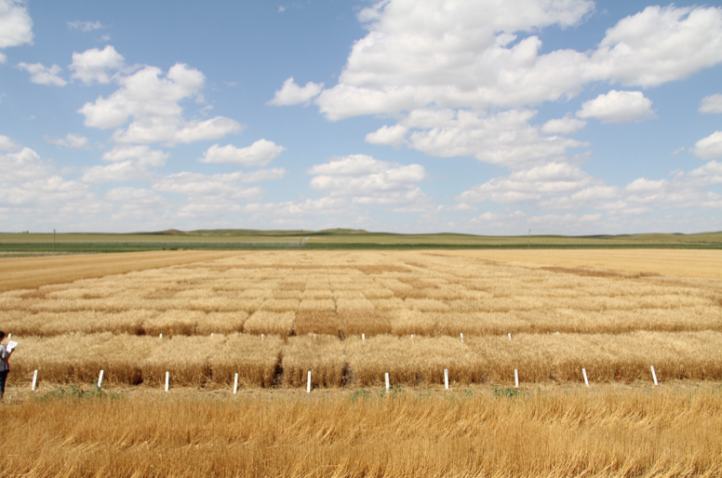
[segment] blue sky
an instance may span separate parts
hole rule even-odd
[[[0,231],[128,231],[205,228],[314,229],[343,227],[400,232],[462,232],[480,234],[601,234],[651,232],[702,232],[722,229],[722,8],[719,2],[659,4],[642,1],[598,2],[587,0],[428,0],[256,2],[125,2],[0,0]]]

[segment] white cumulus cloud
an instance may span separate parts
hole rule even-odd
[[[589,70],[590,76],[624,84],[648,87],[686,78],[694,73],[722,62],[722,8],[686,7],[678,8],[672,5],[667,7],[651,6],[636,14],[625,18],[608,30],[597,51],[592,55]]]
[[[20,152],[0,155],[0,178],[4,181],[17,181],[43,179],[49,177],[54,170],[51,166],[41,160],[39,155],[32,149],[25,147]]]
[[[70,21],[66,23],[70,29],[75,30],[80,30],[86,32],[97,30],[102,28],[105,26],[99,21],[92,22],[88,21]]]
[[[715,94],[713,95],[707,96],[702,99],[698,111],[701,113],[722,113],[722,94]]]
[[[419,164],[403,165],[377,160],[367,155],[357,154],[339,158],[335,158],[326,163],[315,165],[308,170],[308,174],[314,175],[310,182],[311,189],[327,192],[332,197],[348,197],[356,204],[418,207],[431,205],[431,201],[416,184],[427,178],[425,168]]]
[[[183,109],[179,102],[186,99],[198,99],[205,84],[205,77],[201,72],[184,64],[179,63],[171,67],[165,77],[160,77],[163,73],[159,68],[147,66],[129,76],[120,76],[117,81],[122,87],[106,98],[100,97],[93,103],[86,103],[79,111],[85,118],[85,125],[104,129],[119,128],[132,119],[126,130],[118,129],[113,136],[114,141],[124,143],[159,143],[174,144],[216,139],[241,130],[242,126],[233,120],[225,117],[217,117],[202,121],[194,120],[188,121],[183,118]]]
[[[209,175],[200,173],[184,172],[173,174],[165,177],[153,184],[152,189],[156,191],[175,193],[195,197],[216,197],[223,200],[241,201],[250,201],[259,199],[264,193],[263,189],[259,187],[248,188],[241,185],[268,180],[275,180],[280,179],[286,174],[285,170],[280,169],[262,170],[251,173],[244,173],[240,172]]]
[[[164,166],[169,154],[159,150],[152,150],[147,146],[124,146],[118,146],[103,154],[102,160],[112,164],[94,166],[86,169],[81,179],[87,182],[95,183],[127,181],[134,180],[150,180],[156,175],[151,168],[158,168]]]
[[[283,84],[282,88],[274,93],[274,98],[267,103],[278,106],[285,105],[308,104],[312,98],[316,97],[321,91],[323,87],[323,83],[317,83],[309,82],[302,87],[295,83],[293,77],[289,77]]]
[[[511,110],[492,115],[481,114],[463,110],[430,111],[426,110],[415,110],[402,122],[405,126],[424,129],[411,132],[409,140],[410,146],[429,155],[443,157],[472,156],[481,161],[502,166],[511,169],[520,169],[536,164],[546,162],[553,157],[565,154],[568,149],[582,147],[588,144],[573,139],[557,136],[546,137],[540,134],[539,128],[530,125],[529,121],[537,112],[532,110]]]
[[[0,150],[5,151],[12,151],[20,149],[20,145],[7,136],[3,135],[0,135]]]
[[[55,212],[60,206],[64,207],[79,208],[95,199],[88,189],[88,186],[76,181],[67,181],[57,174],[51,163],[42,160],[36,152],[26,146],[16,153],[0,154],[0,210],[11,208],[11,216],[14,222],[21,221],[27,221],[29,217],[45,217],[49,211]]]
[[[72,133],[68,133],[64,138],[52,138],[48,139],[48,143],[63,147],[78,149],[87,149],[89,146],[89,142],[88,138],[81,135],[77,135]]]
[[[566,117],[547,121],[542,127],[542,132],[548,134],[558,134],[567,135],[575,133],[586,126],[586,121],[581,120],[569,117]]]
[[[458,202],[476,203],[488,201],[504,204],[510,204],[538,200],[546,196],[572,193],[599,182],[583,171],[578,166],[565,163],[551,163],[525,170],[516,171],[507,176],[495,178],[485,183],[473,187],[462,193],[456,198]]]
[[[32,25],[32,21],[27,11],[26,4],[24,1],[10,0],[0,0],[0,48],[4,48],[17,46],[28,43],[32,43],[33,38]]]
[[[405,141],[405,136],[408,130],[405,126],[399,124],[391,126],[384,126],[377,130],[366,135],[365,139],[368,143],[383,145],[389,145],[397,147],[402,145]]]
[[[124,64],[124,58],[115,50],[113,46],[108,45],[102,50],[95,48],[87,50],[81,53],[73,52],[72,57],[72,62],[68,69],[73,71],[71,78],[78,79],[87,85],[92,84],[94,81],[99,83],[106,84],[110,83],[111,79],[109,72],[123,68]]]
[[[594,99],[587,101],[582,104],[582,109],[576,113],[579,118],[595,118],[600,120],[605,123],[616,123],[639,122],[647,119],[654,118],[654,112],[651,107],[653,103],[639,91],[621,91],[611,90],[609,93],[600,95]]]
[[[265,166],[275,159],[285,148],[270,141],[264,139],[260,139],[247,148],[238,148],[232,145],[227,145],[222,147],[216,144],[210,147],[199,160],[199,162],[206,163],[228,163],[237,164],[245,166]]]
[[[722,131],[716,131],[709,136],[697,141],[694,148],[690,150],[697,156],[702,159],[708,160],[713,158],[722,157]]]
[[[65,86],[68,82],[59,76],[62,70],[62,68],[57,65],[53,65],[50,67],[46,67],[40,63],[30,64],[21,61],[17,66],[31,74],[30,81],[37,84],[59,86]]]
[[[332,121],[352,116],[385,113],[389,114],[436,105],[441,107],[462,108],[516,107],[567,98],[577,94],[589,83],[599,81],[629,85],[653,86],[685,78],[694,73],[722,62],[722,8],[703,8],[650,7],[639,13],[625,18],[609,29],[596,50],[585,52],[566,49],[540,54],[541,40],[533,35],[516,42],[517,34],[541,29],[556,24],[562,26],[578,25],[594,7],[593,2],[577,1],[516,0],[503,2],[487,0],[461,0],[452,4],[441,1],[387,0],[363,10],[359,16],[369,31],[365,37],[355,43],[337,85],[320,93],[316,101],[322,113]]]

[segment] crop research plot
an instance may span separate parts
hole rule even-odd
[[[502,470],[509,476],[654,476],[721,475],[722,469],[719,382],[722,378],[722,260],[718,251],[591,251],[595,267],[587,267],[583,253],[567,251],[448,251],[356,252],[293,251],[218,254],[170,265],[167,257],[155,267],[129,272],[125,263],[120,275],[84,272],[80,280],[62,282],[46,270],[41,277],[22,276],[38,288],[16,288],[0,293],[0,326],[21,344],[12,358],[10,387],[0,419],[15,431],[27,425],[19,416],[47,413],[57,417],[57,427],[33,431],[17,444],[29,450],[22,458],[0,457],[0,468],[31,476],[62,474],[84,477],[95,464],[111,475],[185,474],[322,476],[493,475]],[[116,402],[72,401],[36,402],[27,398],[35,369],[44,393],[63,385],[90,387],[104,369],[104,383],[131,396]],[[180,459],[159,465],[157,472],[133,464],[161,453],[171,458],[189,446],[209,447],[221,462],[220,442],[246,460],[266,460],[251,466],[231,458],[227,469]],[[124,438],[114,432],[102,437],[84,428],[118,419],[130,412],[140,435],[160,438]],[[117,449],[118,456],[92,452],[92,463],[72,454],[99,446]],[[232,431],[229,426],[241,417],[264,431]],[[45,440],[65,450],[55,455],[34,440]],[[184,439],[174,435],[183,422],[194,429]],[[231,399],[236,374],[244,403]],[[385,373],[395,390],[384,399]],[[286,447],[269,460],[265,447]],[[652,387],[651,365],[655,368],[661,386]],[[207,402],[204,392],[231,400]],[[442,393],[446,369],[452,390]],[[239,442],[267,443],[242,450]],[[544,440],[562,433],[579,438]],[[514,387],[515,369],[520,379],[520,397]],[[167,371],[171,393],[162,392]],[[585,388],[581,369],[587,373],[591,388]],[[599,268],[605,256],[614,269]],[[314,393],[306,394],[308,371]],[[62,275],[75,279],[64,263]],[[388,429],[380,424],[400,416]],[[367,434],[354,433],[355,426],[369,430]],[[522,435],[530,442],[514,446]],[[83,415],[82,424],[68,418]],[[673,437],[685,436],[686,446]]]

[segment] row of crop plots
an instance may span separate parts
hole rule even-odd
[[[722,371],[722,281],[545,267],[485,261],[460,253],[455,256],[421,252],[296,252],[259,252],[215,261],[156,269],[0,294],[0,327],[20,343],[12,361],[12,380],[30,381],[36,369],[40,381],[92,383],[103,369],[105,383],[132,384],[162,384],[168,371],[173,385],[231,384],[238,373],[240,386],[306,386],[311,370],[313,386],[383,385],[387,373],[392,384],[443,384],[445,369],[452,383],[513,383],[515,369],[522,382],[582,382],[584,369],[592,382],[649,379],[650,365],[655,367],[661,379],[721,379]]]
[[[30,337],[22,339],[22,346],[13,357],[13,381],[30,381],[36,369],[40,380],[61,383],[91,383],[103,369],[105,383],[133,385],[143,383],[157,386],[165,381],[165,372],[170,372],[172,383],[182,385],[231,384],[238,373],[240,386],[307,386],[307,371],[313,371],[312,386],[318,387],[383,385],[387,373],[393,384],[415,385],[444,383],[444,369],[452,383],[468,384],[475,383],[512,384],[516,369],[522,382],[582,382],[584,370],[592,382],[649,380],[650,365],[655,367],[663,380],[677,379],[722,380],[722,360],[718,357],[722,346],[722,332],[637,332],[623,335],[596,334],[517,334],[511,341],[505,336],[466,336],[463,344],[459,338],[379,335],[367,338],[348,337],[344,340],[326,335],[288,337],[241,334],[166,338],[108,334],[76,334],[46,338]]]

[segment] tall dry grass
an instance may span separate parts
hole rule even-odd
[[[716,280],[642,275],[616,271],[533,266],[480,260],[473,254],[442,254],[419,252],[398,252],[389,254],[334,252],[304,256],[260,252],[211,262],[159,269],[0,293],[0,320],[5,328],[24,335],[49,336],[77,331],[129,333],[153,333],[200,334],[241,331],[239,316],[264,310],[277,313],[298,312],[294,333],[350,334],[391,332],[397,335],[489,335],[507,333],[624,333],[638,330],[661,331],[722,331],[722,285]],[[225,312],[229,324],[220,322]]]
[[[184,309],[175,309],[165,311],[159,315],[143,322],[143,327],[148,334],[157,336],[162,333],[166,336],[179,335],[195,335],[199,323],[205,320],[206,314],[200,311],[195,311]]]
[[[271,335],[263,337],[251,336],[244,334],[233,334],[226,337],[221,345],[215,347],[210,358],[210,363],[213,383],[230,384],[234,382],[235,373],[239,373],[239,385],[245,386],[266,387],[273,385],[276,371],[280,358],[283,341],[280,337]]]
[[[245,324],[248,318],[248,313],[243,311],[237,311],[233,312],[210,312],[198,321],[196,327],[196,333],[200,335],[219,334],[230,334],[236,332],[242,332]]]
[[[425,337],[395,337],[386,335],[369,338],[364,341],[355,337],[347,340],[346,350],[350,369],[356,384],[363,386],[383,383],[388,372],[392,384],[416,385],[421,383],[428,384],[437,384],[444,383],[444,369],[448,370],[449,380],[466,384],[481,381],[483,370],[480,357],[458,340],[448,337],[429,338]]]
[[[549,392],[525,395],[511,399],[485,393],[420,396],[406,392],[392,397],[353,400],[341,393],[319,399],[252,397],[236,400],[204,399],[173,392],[167,396],[146,395],[117,400],[28,400],[0,407],[0,418],[6,438],[0,458],[0,477],[113,477],[196,476],[243,477],[274,476],[314,478],[347,477],[453,476],[556,477],[583,476],[592,478],[665,477],[712,477],[722,475],[722,398],[718,390],[617,391],[608,389],[594,393]]]
[[[109,333],[95,334],[77,333],[49,338],[24,337],[19,339],[20,344],[13,354],[10,365],[11,369],[10,383],[26,383],[30,381],[34,370],[38,370],[39,380],[56,383],[92,383],[97,380],[100,370],[104,370],[104,382],[111,384],[125,384],[132,385],[140,383],[143,379],[141,367],[142,361],[151,355],[160,344],[157,338],[122,335],[114,335]]]
[[[153,348],[146,358],[140,361],[143,383],[151,385],[158,386],[165,383],[166,372],[170,372],[170,383],[175,385],[200,387],[211,380],[211,365],[210,360],[216,350],[224,345],[226,338],[220,335],[212,337],[208,336],[179,336],[168,339],[153,338],[160,343]]]
[[[346,311],[339,311],[338,316],[340,324],[340,329],[345,337],[364,334],[368,337],[381,334],[387,334],[391,332],[391,324],[387,313],[373,309],[368,310],[362,310],[356,311],[352,310]]]
[[[293,331],[295,316],[295,312],[275,312],[263,310],[259,310],[251,315],[244,325],[244,330],[246,333],[259,335],[264,334],[274,334],[283,337],[289,336]]]
[[[337,313],[332,310],[319,309],[321,310],[302,310],[297,313],[294,323],[294,333],[299,336],[311,334],[339,335],[340,325]]]
[[[522,383],[582,382],[582,368],[586,369],[591,383],[622,381],[651,380],[650,366],[654,366],[660,381],[683,379],[706,380],[722,380],[722,332],[637,332],[626,334],[514,334],[511,341],[505,336],[466,336],[463,344],[459,337],[367,335],[364,342],[359,335],[346,336],[345,340],[326,335],[290,337],[285,344],[283,336],[263,339],[257,335],[241,334],[206,336],[145,337],[108,334],[75,334],[45,338],[19,337],[20,346],[13,356],[11,380],[27,381],[33,369],[40,369],[43,380],[65,383],[93,381],[100,369],[109,370],[119,383],[162,383],[165,371],[170,371],[178,384],[202,385],[211,379],[228,384],[230,368],[221,376],[212,375],[213,363],[236,367],[235,373],[241,373],[245,363],[256,372],[248,372],[249,379],[268,387],[280,352],[283,357],[283,384],[305,386],[305,375],[308,370],[314,371],[314,384],[339,386],[347,383],[364,385],[382,383],[385,373],[390,373],[393,382],[411,385],[443,384],[443,370],[448,368],[451,382],[470,383],[489,382],[502,385],[513,383],[513,371],[517,368]]]
[[[312,387],[320,387],[342,386],[344,382],[344,374],[346,362],[343,353],[343,344],[338,338],[326,335],[303,335],[289,338],[287,344],[282,351],[283,384],[299,387],[307,385],[307,372],[312,371]]]
[[[517,334],[510,340],[506,337],[469,337],[466,342],[481,358],[481,366],[484,380],[500,383],[513,383],[513,370],[518,368],[521,381],[532,382],[557,381],[562,382],[582,380],[582,368],[586,369],[591,382],[609,382],[619,379],[624,381],[651,380],[650,366],[654,366],[660,380],[679,379],[718,380],[722,378],[722,361],[719,357],[719,352],[722,348],[722,333],[712,331],[672,333],[638,331],[630,334]]]

